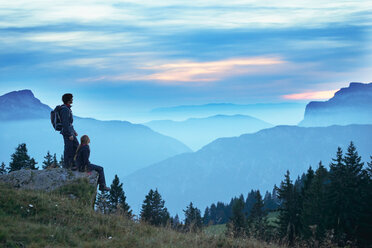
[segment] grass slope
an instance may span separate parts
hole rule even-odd
[[[223,235],[211,235],[204,232],[196,233],[184,233],[176,232],[168,228],[158,228],[143,223],[139,223],[118,215],[104,215],[95,212],[92,208],[91,201],[94,191],[84,180],[55,192],[49,193],[14,189],[0,183],[0,247],[129,247],[133,248],[138,247],[223,247],[276,247],[278,246],[265,244],[255,240],[235,239],[228,238]]]

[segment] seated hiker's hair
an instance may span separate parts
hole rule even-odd
[[[88,144],[90,140],[88,136],[89,135],[83,135],[82,137],[81,135],[80,142],[80,143],[78,147],[74,156],[74,161],[76,161],[78,153],[82,145],[86,145]]]
[[[63,95],[62,98],[63,103],[66,104],[73,98],[73,95],[71,93],[67,93]]]

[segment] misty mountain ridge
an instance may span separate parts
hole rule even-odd
[[[335,156],[338,146],[342,147],[345,152],[348,145],[353,141],[364,161],[369,161],[369,157],[372,153],[372,125],[351,125],[347,126],[313,127],[279,126],[262,130],[253,134],[244,134],[239,137],[225,138],[220,138],[205,146],[197,152],[178,155],[140,170],[124,178],[128,202],[135,209],[139,209],[143,196],[151,189],[157,188],[166,201],[166,205],[172,214],[180,213],[191,200],[197,207],[202,209],[218,201],[227,202],[234,196],[248,193],[251,189],[272,190],[274,184],[279,184],[288,169],[291,173],[291,178],[294,179],[306,171],[310,165],[316,169],[320,160],[326,167]]]
[[[158,120],[145,123],[143,124],[160,133],[176,138],[194,150],[197,150],[218,138],[223,137],[229,137],[238,136],[245,133],[251,133],[266,128],[272,127],[273,125],[253,117],[244,115],[217,115],[204,118],[191,118],[184,121]]]
[[[303,103],[290,103],[269,103],[247,104],[219,103],[213,103],[201,105],[185,105],[170,107],[156,108],[149,112],[149,115],[154,119],[162,119],[183,120],[187,117],[200,118],[206,118],[217,115],[246,115],[251,116],[272,124],[283,124],[283,116],[287,116],[286,123],[284,124],[297,124],[303,117],[304,109],[306,105]]]
[[[326,101],[314,101],[309,103],[306,107],[304,118],[299,124],[301,126],[328,126],[338,124],[338,125],[359,124],[372,124],[372,83],[365,84],[352,82],[349,87],[343,88],[336,92],[332,98]]]

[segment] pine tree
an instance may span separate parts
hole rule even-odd
[[[110,205],[109,207],[111,212],[117,212],[118,210],[122,211],[125,215],[131,216],[131,211],[129,206],[126,202],[126,197],[123,190],[123,183],[120,183],[119,179],[117,175],[115,175],[115,177],[111,185],[111,187],[109,197],[109,201]]]
[[[248,194],[246,199],[244,209],[244,213],[248,216],[249,216],[252,208],[256,201],[256,192],[253,190],[251,190]]]
[[[217,208],[215,204],[213,203],[210,208],[209,214],[210,218],[210,221],[212,225],[214,225],[218,223],[217,218]]]
[[[325,222],[327,215],[327,200],[326,189],[328,178],[328,172],[320,161],[319,166],[314,175],[311,169],[308,172],[308,179],[311,178],[311,180],[307,180],[305,184],[306,187],[303,191],[303,197],[301,217],[302,228],[301,230],[304,238],[308,239],[312,236],[317,240],[322,240],[325,234]]]
[[[45,160],[43,162],[42,168],[45,169],[51,168],[53,163],[53,158],[49,151],[48,151],[45,157],[44,158]]]
[[[28,168],[32,170],[38,170],[38,167],[36,167],[37,162],[36,162],[34,158],[31,158],[30,160],[29,167]]]
[[[108,214],[110,212],[110,208],[109,193],[107,192],[100,192],[102,193],[98,193],[95,204],[96,206],[96,211],[97,211],[103,214]]]
[[[347,240],[352,240],[356,238],[357,234],[357,228],[361,219],[362,194],[363,176],[362,172],[364,163],[361,161],[361,157],[359,156],[355,146],[354,146],[353,142],[351,142],[345,155],[344,160],[346,168],[346,176],[344,179],[346,198],[343,203],[345,207],[346,211],[344,217],[344,221],[345,227],[343,228],[345,231]]]
[[[141,220],[147,222],[152,225],[158,226],[162,225],[166,225],[167,222],[170,217],[169,213],[167,209],[164,205],[165,205],[165,201],[163,200],[162,199],[157,189],[154,191],[151,189],[147,195],[145,196],[145,200],[143,201],[142,208],[140,214],[140,216]]]
[[[263,220],[264,214],[264,209],[263,211],[264,203],[262,197],[259,190],[257,190],[256,193],[255,198],[255,202],[251,210],[251,212],[249,218],[249,225],[250,233],[254,235],[257,238],[263,238],[264,233],[265,229],[265,224]]]
[[[362,210],[362,206],[363,176],[363,164],[354,144],[351,142],[343,159],[341,148],[338,148],[336,159],[332,159],[335,163],[330,164],[330,184],[328,192],[329,200],[329,220],[327,224],[327,229],[333,229],[335,234],[335,240],[340,246],[345,245],[345,241],[352,241],[356,239],[358,224],[361,218]]]
[[[56,168],[60,168],[62,166],[58,163],[57,159],[56,154],[55,152],[53,156],[52,167]]]
[[[372,204],[372,157],[370,157],[371,161],[367,163],[367,168],[363,172],[363,186],[361,206],[362,207],[361,216],[357,233],[358,242],[360,247],[368,247],[369,244],[372,244],[372,212],[371,208]]]
[[[10,172],[22,169],[29,169],[36,170],[38,169],[34,166],[38,163],[33,159],[35,158],[30,158],[30,157],[27,153],[27,151],[26,144],[23,143],[17,146],[15,153],[14,152],[11,156],[11,161],[9,164],[9,172]]]
[[[189,202],[191,203],[187,206],[186,210],[183,210],[185,215],[185,227],[187,231],[191,231],[195,232],[201,229],[202,227],[202,222],[201,213],[199,209],[193,206],[192,202]]]
[[[244,212],[244,197],[239,197],[234,200],[232,204],[232,215],[230,218],[230,223],[228,226],[231,232],[233,233],[234,237],[237,237],[245,234],[246,228],[246,218]]]
[[[4,162],[2,162],[0,166],[0,175],[3,175],[7,173],[7,169],[5,168],[6,166]]]
[[[260,222],[264,214],[263,209],[264,204],[262,198],[262,197],[259,190],[257,190],[256,193],[255,198],[255,202],[251,210],[250,217],[250,219],[255,220],[259,220]]]
[[[277,188],[278,198],[282,203],[280,208],[279,221],[279,233],[281,237],[286,239],[291,247],[293,244],[296,233],[296,227],[295,227],[297,215],[296,203],[294,186],[291,180],[289,171],[287,171],[284,181],[281,182],[280,188]]]
[[[210,211],[209,207],[206,207],[205,212],[204,210],[203,221],[203,225],[207,226],[209,225],[211,220],[210,217]]]

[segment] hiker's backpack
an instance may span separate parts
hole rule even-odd
[[[59,105],[57,106],[56,106],[54,110],[51,111],[51,121],[53,128],[57,131],[61,131],[62,129],[62,124],[60,116],[60,111],[62,107]]]

